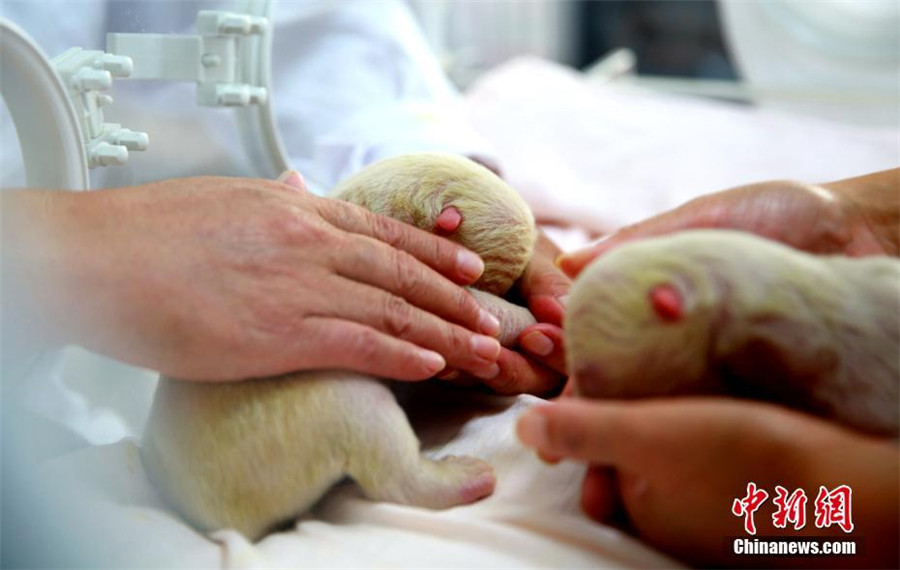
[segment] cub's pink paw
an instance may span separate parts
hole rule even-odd
[[[490,495],[494,491],[496,479],[493,469],[489,464],[481,460],[466,456],[448,456],[438,461],[439,465],[448,473],[452,472],[453,485],[446,490],[454,494],[447,498],[454,504],[468,504]]]

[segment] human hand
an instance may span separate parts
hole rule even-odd
[[[800,487],[807,493],[811,508],[820,485],[830,489],[846,483],[852,490],[852,516],[856,528],[847,536],[839,528],[817,529],[811,517],[803,530],[774,528],[770,514],[772,498],[754,516],[758,536],[836,536],[842,539],[864,539],[865,549],[849,561],[851,565],[897,567],[897,544],[900,498],[897,475],[900,464],[897,442],[859,434],[803,414],[769,404],[712,398],[680,398],[629,402],[589,401],[565,398],[556,403],[533,408],[524,414],[516,428],[521,441],[549,461],[570,458],[590,464],[583,488],[583,508],[593,518],[608,518],[618,501],[635,533],[648,543],[692,564],[720,566],[805,565],[822,566],[830,561],[821,557],[801,559],[736,556],[727,537],[746,537],[742,520],[731,513],[733,500],[745,497],[747,482],[753,482],[773,497],[776,484],[791,492]],[[847,558],[834,557],[832,562],[847,565]]]
[[[811,253],[853,255],[897,255],[899,249],[896,229],[900,218],[900,168],[823,185],[813,185],[787,181],[775,181],[749,185],[699,197],[673,210],[624,228],[586,248],[560,257],[558,263],[567,274],[574,277],[595,258],[625,242],[689,229],[706,228],[734,229],[750,232]]]
[[[54,341],[75,344],[182,379],[232,380],[309,368],[341,367],[399,379],[425,379],[448,365],[477,374],[491,367],[500,353],[498,340],[472,331],[494,335],[499,326],[459,285],[477,280],[484,266],[476,255],[449,241],[347,203],[312,196],[296,176],[289,183],[231,178],[204,177],[160,182],[132,188],[81,193],[28,191],[7,193],[5,213],[16,211],[21,219],[48,229],[30,247],[34,259],[22,262],[31,278],[28,287],[45,321],[54,325]]]
[[[524,352],[503,348],[497,361],[496,375],[479,381],[499,393],[510,395],[524,393],[543,395],[551,393],[561,386],[565,378],[565,355],[563,343],[562,317],[564,310],[563,304],[572,282],[553,264],[560,251],[547,236],[539,232],[533,257],[512,294],[522,299],[539,323],[526,328],[519,334],[518,345]],[[472,379],[463,377],[462,382],[472,384]]]
[[[571,285],[571,280],[553,263],[562,251],[540,230],[532,259],[513,294],[519,294],[539,323],[527,328],[519,335],[519,345],[526,353],[503,348],[498,363],[497,374],[483,382],[499,393],[506,394],[530,393],[542,395],[553,392],[563,383],[566,372],[562,325],[565,298]],[[470,155],[470,159],[481,164],[496,174],[502,176],[501,170],[497,163],[489,158]]]

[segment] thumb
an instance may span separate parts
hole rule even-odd
[[[613,249],[627,242],[666,234],[692,228],[711,227],[715,225],[708,209],[690,202],[682,206],[651,218],[623,228],[602,238],[596,242],[582,249],[567,253],[557,257],[556,262],[560,269],[573,279],[589,264],[596,258]]]
[[[561,399],[555,403],[536,406],[524,413],[517,423],[517,435],[525,446],[533,448],[543,457],[562,457],[584,461],[594,464],[610,466],[627,466],[632,462],[634,444],[629,427],[625,422],[630,411],[627,404],[569,399]]]
[[[308,190],[307,186],[303,177],[298,171],[290,169],[283,172],[277,179],[278,182],[302,191]]]

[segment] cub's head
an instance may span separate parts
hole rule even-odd
[[[488,169],[468,159],[456,155],[436,153],[415,153],[387,159],[371,165],[341,183],[333,192],[333,196],[446,237],[477,253],[485,262],[485,273],[473,286],[496,295],[503,295],[521,275],[532,256],[537,234],[533,215],[524,200],[501,179]]]

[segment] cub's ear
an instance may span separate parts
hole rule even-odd
[[[457,208],[453,206],[449,206],[444,208],[436,220],[436,233],[450,234],[454,233],[458,228],[462,222],[462,216]]]
[[[684,300],[680,291],[674,286],[669,283],[662,283],[651,288],[648,294],[648,299],[655,314],[663,320],[669,322],[678,322],[684,317]]]

